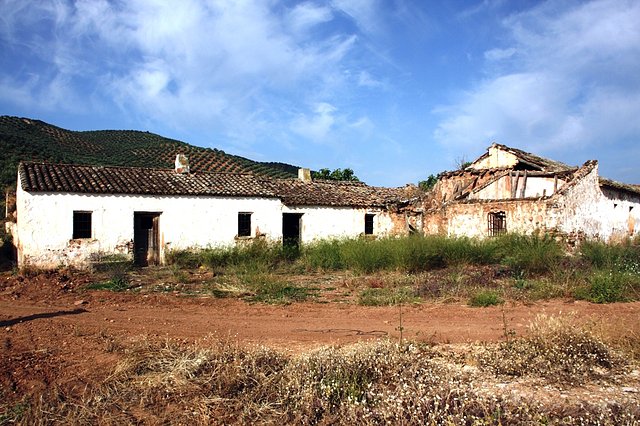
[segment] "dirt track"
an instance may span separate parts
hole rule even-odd
[[[0,300],[0,323],[6,338],[30,330],[44,338],[53,330],[73,330],[76,335],[100,333],[116,336],[144,336],[196,340],[212,334],[246,343],[253,343],[292,349],[353,342],[365,339],[385,337],[399,338],[400,309],[396,307],[366,307],[350,304],[299,303],[283,306],[252,304],[233,299],[200,299],[182,298],[170,295],[115,295],[104,292],[95,292],[81,304],[75,305],[80,299],[57,300],[53,304],[28,302],[17,300]],[[405,338],[442,343],[451,343],[501,340],[506,328],[520,334],[526,332],[526,325],[538,314],[556,315],[572,313],[577,321],[601,323],[620,329],[640,329],[637,319],[640,313],[640,303],[597,305],[585,302],[569,302],[556,300],[526,305],[521,304],[502,307],[474,308],[458,304],[424,304],[402,308],[403,334]]]

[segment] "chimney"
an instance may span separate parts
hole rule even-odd
[[[189,172],[189,164],[187,156],[183,154],[178,154],[176,155],[175,164],[175,172],[179,174],[188,174]]]
[[[308,183],[312,182],[311,174],[310,169],[306,168],[299,168],[298,173],[298,179],[303,182]]]

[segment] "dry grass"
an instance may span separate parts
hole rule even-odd
[[[637,385],[640,378],[630,379],[624,373],[638,366],[588,331],[573,328],[569,320],[553,317],[540,317],[531,324],[529,336],[496,345],[434,346],[413,343],[401,345],[384,340],[341,347],[328,347],[297,355],[288,355],[263,347],[244,347],[230,341],[210,338],[196,344],[138,342],[123,349],[123,358],[103,385],[88,390],[78,399],[54,389],[41,398],[4,408],[3,421],[25,424],[257,424],[541,424],[631,424],[640,422],[640,405],[636,394],[625,394],[622,386]],[[597,389],[589,397],[581,393],[584,388]]]
[[[570,318],[539,315],[529,326],[529,332],[527,336],[515,340],[511,339],[496,346],[492,346],[479,357],[480,364],[498,374],[512,376],[535,376],[553,380],[557,383],[582,383],[591,380],[609,377],[613,371],[618,371],[626,366],[626,361],[599,338],[588,330],[574,326]]]

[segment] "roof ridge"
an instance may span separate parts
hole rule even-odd
[[[103,165],[89,164],[55,163],[44,161],[22,161],[18,164],[31,165],[42,165],[56,167],[66,167],[89,168],[111,169],[130,170],[143,170],[167,172],[176,172],[171,168],[148,167],[138,166]],[[251,172],[238,172],[216,171],[198,170],[200,171],[188,172],[189,175],[201,174],[212,175],[241,175],[258,177],[259,176]],[[260,178],[270,180],[275,178],[265,176],[260,176]]]

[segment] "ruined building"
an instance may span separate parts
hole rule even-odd
[[[478,237],[489,237],[508,232],[529,234],[536,231],[559,233],[571,239],[598,238],[606,241],[636,235],[639,231],[636,224],[640,218],[640,187],[612,181],[598,176],[598,161],[591,160],[578,167],[574,167],[525,152],[521,150],[493,143],[486,152],[464,169],[441,174],[433,190],[425,200],[423,226],[425,233]]]
[[[414,233],[437,234],[485,238],[508,232],[529,234],[537,231],[558,233],[572,240],[591,238],[610,240],[639,234],[637,223],[640,213],[640,187],[619,183],[599,177],[597,161],[588,161],[580,167],[573,167],[502,145],[493,144],[486,153],[462,170],[442,173],[431,193],[423,193],[414,186],[399,188],[377,188],[362,183],[312,180],[308,169],[301,169],[298,179],[276,179],[237,173],[190,172],[188,158],[178,155],[174,169],[161,169],[22,163],[19,168],[14,212],[9,215],[7,226],[16,247],[18,264],[52,268],[61,265],[85,265],[97,256],[117,254],[129,255],[138,265],[161,264],[170,250],[232,245],[262,239],[290,244],[308,243],[318,239],[397,236]]]

